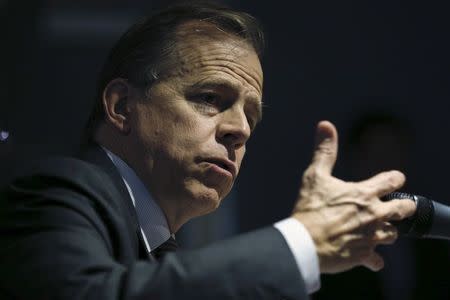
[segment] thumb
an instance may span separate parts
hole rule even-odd
[[[327,174],[331,174],[336,161],[338,149],[338,136],[337,131],[335,127],[331,122],[327,121],[322,121],[318,123],[316,133],[316,143],[311,166],[319,170],[326,172]]]

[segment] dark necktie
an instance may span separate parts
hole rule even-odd
[[[177,251],[178,245],[174,238],[172,237],[169,238],[169,239],[154,250],[151,252],[156,259],[158,260],[162,258],[163,256],[169,252]]]

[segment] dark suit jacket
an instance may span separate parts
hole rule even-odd
[[[271,226],[193,251],[182,251],[167,255],[159,262],[150,259],[142,242],[136,215],[128,192],[116,168],[99,146],[90,146],[81,159],[69,158],[54,158],[43,160],[33,166],[27,174],[14,181],[1,193],[0,220],[0,299],[46,299],[79,300],[141,299],[306,299],[304,285],[291,252],[281,234]]]

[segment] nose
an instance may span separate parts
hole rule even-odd
[[[217,129],[217,137],[219,141],[228,147],[232,147],[233,149],[237,149],[245,145],[246,142],[250,136],[251,130],[245,113],[243,108],[236,105],[222,112],[222,116],[219,122]]]

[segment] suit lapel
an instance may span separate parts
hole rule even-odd
[[[90,143],[82,148],[80,152],[79,157],[84,160],[98,166],[108,174],[116,184],[115,185],[121,197],[120,205],[126,213],[124,214],[129,225],[129,230],[130,236],[137,236],[137,241],[136,250],[138,253],[138,257],[142,259],[152,259],[151,254],[147,251],[138,220],[135,208],[132,202],[132,200],[127,189],[119,172],[104,150],[98,144]]]

